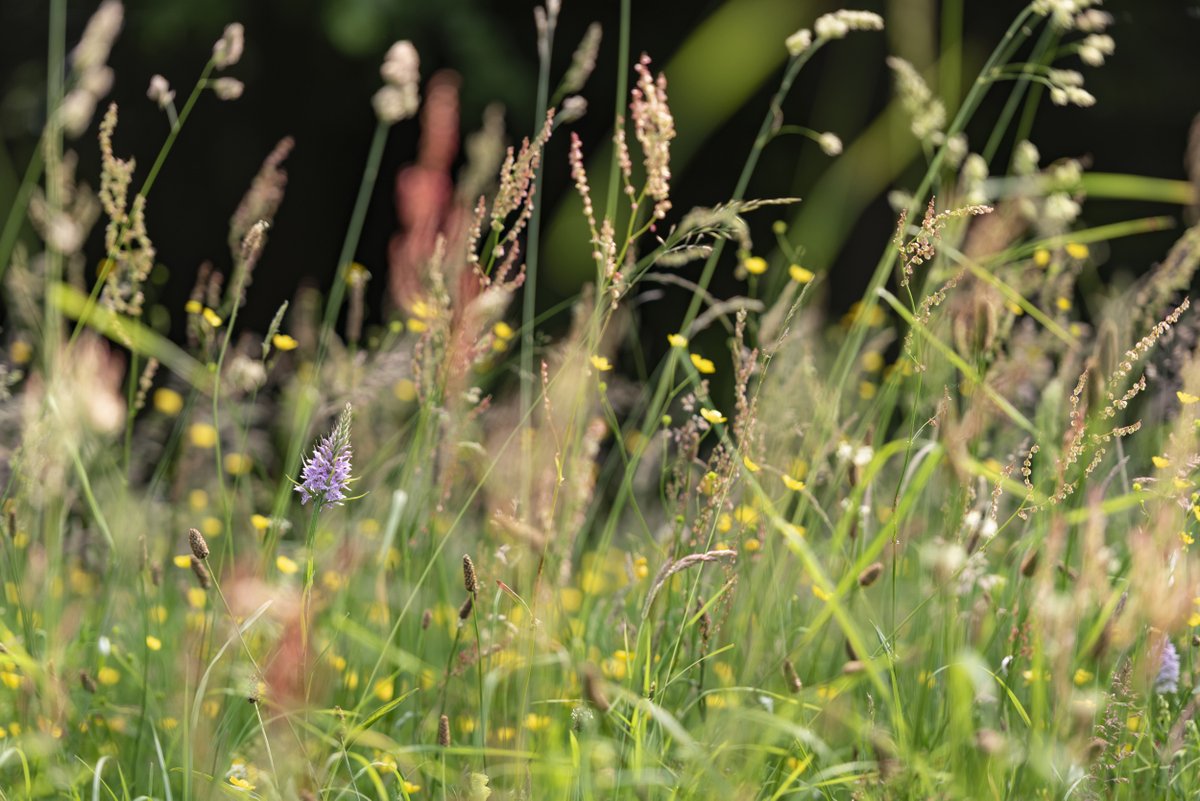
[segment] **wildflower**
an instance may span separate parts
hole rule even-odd
[[[668,342],[671,347],[686,347],[688,343],[688,338],[678,333],[668,334]]]
[[[936,98],[924,79],[911,63],[898,57],[889,57],[886,62],[895,74],[896,90],[902,106],[911,118],[911,131],[917,139],[935,144],[940,143],[946,123],[946,111],[943,102]]]
[[[324,438],[305,462],[302,469],[302,482],[295,487],[300,494],[302,505],[315,498],[322,510],[340,504],[346,497],[345,493],[351,480],[351,446],[350,441],[351,405],[347,404],[332,432]]]
[[[806,486],[804,482],[796,479],[788,475],[782,475],[782,481],[786,488],[794,492],[801,492]]]
[[[844,38],[849,32],[859,30],[882,30],[884,26],[884,21],[882,17],[872,12],[848,10],[843,9],[823,15],[815,21],[813,29],[819,39],[827,40]]]
[[[1111,36],[1103,34],[1093,34],[1086,37],[1080,45],[1079,54],[1080,59],[1086,64],[1093,67],[1098,67],[1103,65],[1107,56],[1111,56],[1115,51],[1115,42]]]
[[[789,266],[789,277],[795,282],[802,285],[810,283],[815,278],[815,274],[809,270],[797,264],[793,264]]]
[[[166,109],[173,101],[175,97],[175,92],[170,89],[170,85],[166,78],[158,74],[154,74],[151,79],[147,93],[148,99],[157,104],[160,109]]]
[[[219,99],[225,101],[231,101],[240,98],[244,92],[244,84],[239,80],[229,77],[219,78],[212,82],[212,88]]]
[[[148,649],[155,652],[160,651],[162,647],[162,643],[160,639],[152,635],[146,635],[145,642]]]
[[[241,453],[232,452],[224,456],[223,463],[226,472],[233,476],[242,475],[249,472],[252,462],[249,456]]]
[[[1154,685],[1155,691],[1160,694],[1173,693],[1177,691],[1180,674],[1180,658],[1174,644],[1168,639],[1164,639],[1162,648],[1159,658],[1159,666]]]
[[[727,423],[727,418],[718,411],[713,409],[705,408],[701,408],[700,413],[701,416],[704,420],[713,425]]]
[[[276,557],[276,567],[283,575],[294,575],[298,570],[298,564],[293,560],[282,554]]]
[[[743,463],[748,472],[755,473],[760,472],[761,468],[757,463],[750,459],[749,455],[743,455]]]
[[[394,684],[393,680],[388,678],[377,680],[374,689],[374,694],[376,698],[382,702],[387,702],[391,700],[394,695]]]
[[[509,324],[503,321],[499,321],[493,326],[492,330],[493,334],[500,339],[505,340],[510,340],[515,336],[515,332]]]
[[[1065,248],[1068,255],[1073,259],[1078,260],[1082,260],[1087,258],[1089,254],[1089,249],[1086,244],[1073,242],[1067,244]]]
[[[594,355],[590,357],[590,361],[593,367],[599,372],[606,372],[612,370],[613,366],[608,358],[603,356]]]
[[[216,311],[206,307],[202,311],[202,316],[207,323],[213,328],[217,328],[221,326],[224,321]]]
[[[1075,671],[1073,678],[1073,683],[1077,686],[1082,686],[1088,683],[1094,679],[1094,673],[1083,668],[1080,668]]]
[[[247,780],[235,775],[231,775],[228,780],[232,786],[242,790],[251,791],[256,787]]]
[[[817,138],[817,142],[824,153],[831,157],[837,156],[841,154],[843,150],[843,144],[841,139],[835,134],[831,132],[823,132]]]
[[[812,43],[812,33],[808,28],[803,28],[788,36],[785,41],[785,45],[790,55],[794,57],[800,55],[811,47]]]
[[[121,676],[120,672],[109,666],[105,666],[98,671],[97,678],[100,684],[107,686],[113,686],[120,682]]]
[[[1056,299],[1055,304],[1058,309],[1062,311],[1069,311],[1072,307],[1072,303],[1070,299],[1063,296],[1061,296]]]
[[[241,23],[234,22],[228,25],[225,29],[221,38],[214,44],[212,60],[215,68],[221,70],[237,64],[241,57],[244,49],[244,29]]]
[[[716,372],[715,364],[712,361],[692,352],[690,359],[696,370],[702,374],[711,374]]]
[[[1200,396],[1195,395],[1182,391],[1177,391],[1176,394],[1179,401],[1182,405],[1191,405],[1200,402]]]
[[[256,513],[251,516],[250,521],[252,526],[256,531],[263,532],[267,531],[270,527],[271,523],[271,519],[264,515]]]
[[[743,260],[742,265],[747,272],[752,275],[760,275],[766,272],[768,265],[764,258],[753,256]]]
[[[377,116],[381,122],[390,125],[415,115],[419,106],[419,55],[410,41],[399,41],[391,46],[379,70],[386,84],[377,91],[372,100]]]
[[[1156,455],[1151,457],[1151,460],[1155,468],[1160,469],[1166,469],[1170,464],[1170,460],[1164,456]]]
[[[276,349],[284,352],[293,350],[298,347],[298,341],[291,336],[286,334],[279,333],[272,336],[272,346]]]
[[[156,411],[167,416],[177,416],[182,410],[184,401],[181,395],[173,389],[165,388],[160,388],[155,391],[153,398],[153,404]]]

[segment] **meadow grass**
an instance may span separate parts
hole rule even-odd
[[[796,199],[745,197],[764,148],[809,146],[839,158],[841,138],[780,118],[783,101],[815,51],[883,28],[876,14],[839,10],[776,44],[790,56],[732,194],[706,209],[672,208],[670,154],[675,131],[666,78],[629,52],[630,0],[622,0],[616,127],[610,161],[590,164],[570,126],[600,41],[590,32],[557,90],[549,67],[559,5],[539,7],[539,113],[529,138],[507,150],[486,123],[435,236],[404,228],[387,277],[395,309],[383,327],[363,323],[368,270],[353,261],[391,125],[433,130],[456,96],[436,75],[422,88],[416,49],[400,42],[384,58],[374,133],[332,287],[284,301],[266,333],[244,331],[237,319],[262,254],[285,190],[288,139],[269,156],[231,222],[227,267],[199,270],[179,343],[151,319],[158,263],[144,214],[156,177],[203,91],[236,100],[244,31],[231,24],[180,108],[165,80],[150,83],[171,130],[147,173],[121,155],[117,108],[102,114],[100,193],[76,178],[68,144],[87,129],[112,77],[105,66],[123,11],[107,0],[68,58],[64,0],[51,1],[49,122],[0,236],[7,358],[0,366],[1,497],[0,798],[143,799],[834,799],[1192,798],[1200,789],[1193,677],[1200,599],[1190,548],[1200,527],[1200,370],[1196,322],[1185,293],[1200,262],[1200,228],[1187,228],[1163,262],[1124,286],[1098,280],[1105,242],[1173,225],[1167,216],[1087,228],[1079,213],[1087,195],[1196,203],[1189,183],[1088,172],[1075,160],[1043,165],[1030,138],[1040,104],[1093,104],[1070,60],[1097,67],[1112,51],[1107,16],[1084,0],[1038,0],[1020,11],[974,81],[957,75],[957,41],[943,41],[941,88],[967,87],[949,108],[909,63],[890,58],[901,114],[926,166],[912,192],[893,192],[897,229],[875,232],[883,251],[863,297],[841,318],[827,314],[821,290],[833,278],[777,220],[771,243],[752,242],[747,218],[782,214]],[[578,252],[595,263],[594,281],[567,306],[536,307],[545,143],[571,136],[569,163],[588,233]],[[659,363],[646,364],[641,288],[681,287],[691,296]],[[1007,93],[986,144],[976,153],[962,134],[988,92]],[[85,235],[103,216],[106,253],[96,274],[84,266]],[[708,292],[717,270],[735,270],[746,292],[724,299]]]

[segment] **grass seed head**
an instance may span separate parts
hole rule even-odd
[[[188,532],[188,540],[193,556],[198,560],[204,561],[209,557],[210,551],[209,547],[202,533],[197,528],[190,528]]]

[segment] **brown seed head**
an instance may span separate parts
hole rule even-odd
[[[195,528],[190,528],[188,532],[188,542],[194,557],[199,560],[204,560],[208,558],[210,552],[206,540],[200,531]]]
[[[802,682],[798,675],[792,662],[790,659],[786,659],[783,664],[783,673],[788,689],[792,693],[799,693],[803,688]]]
[[[460,608],[458,614],[459,619],[464,621],[472,614],[474,595],[468,595],[468,596]]]
[[[605,713],[610,709],[611,705],[603,690],[603,681],[596,672],[595,668],[588,666],[584,672],[584,691],[585,697],[600,713]]]
[[[448,716],[443,713],[439,719],[437,740],[440,747],[448,747],[451,745],[450,726]]]
[[[86,670],[81,670],[79,674],[80,683],[84,690],[90,694],[95,694],[97,691],[97,686],[95,681]]]
[[[469,555],[464,554],[462,562],[464,581],[464,585],[467,592],[473,595],[478,591],[478,581],[475,567]]]
[[[422,630],[427,630],[431,624],[433,615],[431,610],[427,609],[422,613],[421,624]]]
[[[883,571],[883,564],[880,562],[875,562],[864,569],[859,575],[857,580],[860,587],[869,587],[879,578]]]
[[[190,559],[191,568],[196,577],[200,587],[206,590],[210,588],[212,581],[210,573],[203,562],[194,555]]]

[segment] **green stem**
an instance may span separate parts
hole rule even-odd
[[[532,402],[534,387],[534,350],[537,284],[539,263],[542,183],[544,171],[540,170],[535,175],[532,189],[533,207],[528,224],[525,273],[522,302],[521,346],[520,361],[520,409],[527,409]],[[546,27],[539,39],[539,67],[534,125],[535,132],[542,127],[547,113],[550,64],[557,13],[546,13]],[[521,487],[522,513],[529,514],[532,490],[532,476],[530,471],[532,439],[521,438],[522,454]]]

